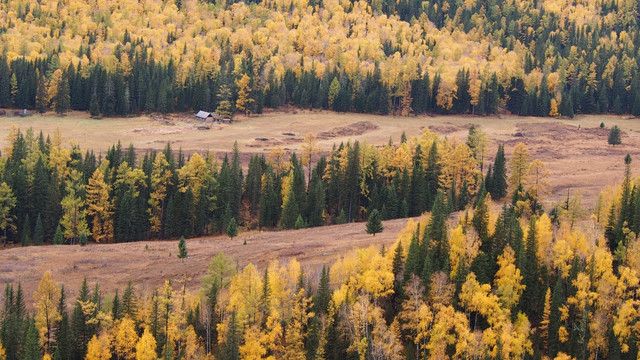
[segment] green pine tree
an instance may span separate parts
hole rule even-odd
[[[82,246],[86,246],[87,242],[87,240],[88,236],[87,236],[86,232],[83,231],[80,235],[79,238],[79,244]]]
[[[392,273],[393,271],[395,281],[398,281],[403,270],[404,266],[404,253],[401,242],[398,242],[398,244],[394,252],[394,254],[392,266]]]
[[[30,245],[32,241],[31,226],[29,215],[30,214],[26,214],[25,217],[23,224],[22,231],[22,246],[26,246]]]
[[[238,327],[235,310],[231,313],[231,317],[227,331],[226,337],[226,341],[223,348],[222,359],[225,360],[239,360],[240,358],[239,350],[240,338],[240,333]]]
[[[26,334],[26,338],[23,351],[23,360],[38,360],[42,359],[42,354],[40,349],[39,336],[37,328],[36,330],[35,321],[33,317],[28,320],[28,326]]]
[[[290,229],[294,228],[296,220],[300,213],[297,201],[296,194],[292,187],[289,192],[289,197],[283,208],[282,213],[280,224],[280,229]]]
[[[112,301],[111,311],[112,319],[116,320],[121,318],[123,317],[121,305],[119,296],[118,291],[118,289],[116,289],[114,297]]]
[[[621,136],[620,129],[618,125],[614,125],[610,130],[608,140],[608,144],[613,145],[617,145],[621,144]]]
[[[613,103],[613,111],[616,115],[620,115],[623,114],[624,111],[620,96],[618,95],[616,95],[616,96]]]
[[[376,233],[381,233],[384,229],[383,224],[382,226],[381,218],[380,214],[377,209],[375,209],[370,213],[366,226],[366,231],[368,234],[372,234],[375,236]]]
[[[493,167],[493,177],[491,181],[492,191],[490,191],[493,200],[499,200],[503,199],[506,195],[508,186],[507,182],[506,165],[506,160],[504,150],[504,146],[500,144],[497,151],[496,156]]]
[[[55,245],[61,245],[64,243],[64,239],[62,233],[62,231],[60,225],[57,226],[55,234],[54,236],[53,243]]]
[[[447,206],[444,202],[444,196],[442,192],[438,192],[431,214],[431,219],[426,230],[426,233],[431,243],[432,248],[429,249],[433,256],[434,262],[433,266],[435,270],[439,270],[447,272],[448,268],[448,243],[446,223],[447,216]]]
[[[298,215],[298,216],[295,222],[294,227],[295,230],[301,229],[306,227],[306,225],[301,215]]]
[[[336,221],[337,224],[346,224],[347,222],[346,214],[345,213],[344,209],[341,209],[337,218]]]
[[[33,236],[33,241],[35,245],[41,245],[44,241],[44,237],[45,237],[43,224],[42,222],[40,213],[38,213],[38,215],[35,226]]]
[[[184,236],[181,236],[181,237],[178,244],[179,251],[178,258],[182,259],[187,258],[188,254],[188,252],[186,246],[186,242]]]
[[[552,293],[550,308],[548,331],[548,337],[547,341],[549,350],[548,354],[551,358],[555,357],[560,349],[560,339],[559,341],[558,331],[561,325],[561,313],[560,308],[563,304],[564,300],[562,280],[559,275]]]
[[[49,108],[47,98],[46,81],[44,76],[41,76],[38,80],[36,91],[36,111],[41,114],[45,113]]]
[[[316,176],[315,170],[312,178],[311,183],[309,190],[309,194],[307,198],[307,202],[308,224],[311,227],[323,225],[324,221],[325,195],[323,184],[319,176]]]
[[[70,93],[68,79],[64,75],[58,84],[57,91],[55,97],[55,111],[58,115],[62,115],[68,111],[70,106]]]
[[[238,235],[238,229],[237,224],[235,218],[231,218],[231,220],[230,220],[226,230],[227,235],[232,239]]]
[[[406,260],[404,264],[403,279],[403,283],[406,283],[410,278],[411,274],[418,276],[422,273],[422,265],[423,261],[422,256],[418,242],[417,236],[413,235],[411,240],[407,254]]]
[[[317,314],[324,313],[326,314],[328,310],[330,299],[331,301],[331,293],[332,293],[329,282],[329,272],[325,265],[323,265],[316,295],[313,302],[314,306],[314,310]]]

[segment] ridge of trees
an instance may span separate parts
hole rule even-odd
[[[433,113],[493,114],[505,110],[515,114],[531,116],[573,116],[578,113],[608,113],[640,115],[640,100],[637,50],[640,39],[637,23],[638,1],[582,1],[576,5],[557,0],[516,2],[503,0],[455,2],[436,0],[423,4],[415,0],[354,2],[344,0],[284,2],[280,1],[215,3],[193,0],[132,2],[128,0],[88,3],[75,1],[55,3],[26,0],[10,0],[0,3],[0,13],[5,14],[5,22],[0,28],[0,106],[64,112],[70,109],[88,111],[95,116],[120,116],[138,113],[207,110],[230,116],[235,111],[251,114],[288,104],[303,107],[398,115]]]
[[[252,155],[244,175],[237,145],[221,161],[212,153],[186,155],[180,150],[175,152],[169,143],[162,152],[151,151],[139,157],[132,144],[126,149],[119,143],[111,147],[103,158],[92,151],[83,152],[74,140],[64,145],[59,130],[51,136],[28,129],[24,133],[14,126],[7,136],[8,146],[3,150],[0,160],[0,234],[5,242],[39,245],[45,243],[66,244],[86,243],[87,239],[97,242],[123,242],[147,239],[190,237],[226,232],[232,227],[287,229],[366,220],[375,209],[382,220],[419,215],[432,209],[438,196],[446,198],[448,212],[462,210],[488,192],[497,200],[508,194],[504,149],[500,146],[496,162],[484,179],[481,169],[487,144],[483,131],[474,127],[467,143],[439,137],[426,128],[420,135],[378,148],[365,142],[343,143],[333,148],[328,156],[319,156],[313,133],[307,134],[300,160],[296,153],[287,154],[280,148],[273,149],[268,155]],[[533,210],[544,196],[544,185],[537,189],[523,181],[531,176],[521,163],[522,198]]]

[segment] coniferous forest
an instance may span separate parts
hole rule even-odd
[[[7,241],[22,241],[23,245],[124,241],[228,231],[238,225],[288,228],[360,220],[374,214],[385,219],[423,214],[419,221],[410,220],[392,247],[357,250],[318,272],[307,272],[294,258],[286,264],[274,262],[262,270],[250,264],[242,268],[222,252],[212,258],[198,293],[169,280],[156,290],[140,291],[132,282],[121,292],[103,294],[99,284],[85,280],[74,299],[67,298],[63,281],[45,272],[34,294],[24,294],[20,282],[6,284],[0,315],[0,359],[398,359],[538,359],[637,358],[640,310],[636,297],[640,284],[640,240],[640,195],[638,179],[631,173],[631,156],[618,160],[627,166],[621,183],[603,190],[591,215],[583,206],[579,194],[545,209],[549,185],[545,163],[532,158],[525,144],[516,145],[507,162],[502,145],[491,163],[483,164],[488,140],[482,130],[471,126],[466,142],[440,138],[426,128],[421,135],[378,148],[359,142],[337,145],[327,157],[313,157],[313,136],[300,157],[275,151],[265,158],[253,156],[245,177],[235,148],[221,163],[211,154],[187,156],[170,148],[138,158],[133,150],[114,145],[103,160],[71,143],[71,149],[61,145],[59,132],[51,136],[13,130],[11,146],[3,150],[0,192],[0,224]],[[181,238],[179,257],[188,262],[188,246]],[[35,204],[35,195],[46,201]]]
[[[432,208],[438,197],[447,202],[448,213],[464,209],[483,193],[491,193],[495,199],[502,199],[506,194],[504,149],[500,147],[494,164],[488,164],[489,172],[485,183],[480,164],[486,156],[488,141],[482,129],[471,127],[467,143],[441,138],[426,128],[420,137],[407,138],[404,134],[396,145],[390,138],[388,145],[378,148],[368,143],[356,141],[335,145],[328,156],[320,156],[316,136],[311,132],[304,137],[301,154],[288,153],[277,147],[266,155],[253,154],[247,164],[241,164],[237,145],[221,158],[211,153],[187,155],[167,144],[163,151],[138,155],[132,144],[125,148],[119,143],[111,147],[103,158],[92,151],[83,151],[74,140],[62,145],[60,131],[48,136],[29,128],[25,133],[13,126],[8,136],[9,146],[2,151],[2,174],[0,227],[5,243],[20,243],[24,246],[58,242],[76,244],[84,233],[88,240],[103,243],[199,236],[225,232],[231,220],[245,228],[288,229],[367,220],[370,213],[377,209],[382,220],[421,215]],[[538,209],[540,194],[535,191],[524,194],[533,210]]]
[[[249,114],[290,104],[302,107],[397,115],[432,113],[455,114],[492,114],[503,111],[530,116],[573,116],[579,113],[611,113],[640,115],[640,98],[637,51],[640,35],[637,25],[640,5],[637,0],[557,0],[423,1],[271,0],[246,2],[190,0],[160,1],[64,1],[4,0],[0,5],[0,106],[63,113],[71,109],[90,112],[94,116],[121,116],[144,112],[215,111],[229,117],[236,111]]]

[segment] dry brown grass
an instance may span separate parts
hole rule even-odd
[[[334,261],[356,249],[371,246],[381,247],[383,243],[388,248],[394,243],[400,230],[406,226],[407,219],[384,221],[385,230],[374,237],[365,233],[365,223],[355,223],[307,229],[272,232],[242,232],[232,240],[225,236],[214,236],[187,240],[188,258],[183,260],[177,258],[178,241],[151,241],[115,244],[90,244],[84,247],[78,245],[68,246],[36,246],[8,249],[0,252],[0,284],[21,282],[29,303],[43,273],[50,269],[55,280],[64,283],[69,300],[75,298],[85,276],[91,286],[97,282],[105,294],[113,293],[117,289],[123,289],[130,279],[140,291],[154,290],[167,278],[178,283],[186,278],[189,290],[198,290],[201,278],[205,275],[211,258],[219,252],[227,254],[235,260],[240,268],[251,262],[263,270],[272,260],[283,264],[293,257],[300,261],[308,275],[316,277],[323,264],[331,265]],[[248,245],[242,245],[245,239]]]
[[[165,120],[146,116],[93,120],[85,113],[75,112],[63,117],[50,114],[27,117],[0,117],[0,132],[5,133],[14,124],[23,129],[30,127],[50,134],[60,127],[64,140],[76,139],[82,148],[104,153],[111,145],[120,140],[125,147],[132,142],[139,152],[149,149],[161,150],[170,141],[174,149],[182,148],[186,153],[211,151],[220,154],[231,150],[236,139],[245,161],[250,153],[267,153],[276,146],[293,152],[301,149],[301,141],[308,132],[321,133],[319,144],[326,152],[336,143],[358,140],[365,140],[375,145],[385,145],[390,137],[397,142],[404,130],[408,136],[419,135],[425,125],[440,135],[465,140],[469,125],[474,124],[481,126],[492,141],[489,152],[491,162],[499,143],[503,143],[508,158],[514,146],[521,142],[528,146],[533,156],[544,161],[551,172],[552,191],[549,201],[563,201],[568,188],[582,192],[586,206],[593,206],[600,188],[621,178],[623,173],[623,158],[628,152],[637,160],[632,164],[635,169],[640,160],[640,122],[628,117],[608,116],[579,116],[574,119],[558,119],[508,116],[496,117],[450,116],[397,117],[360,114],[345,114],[322,111],[297,110],[288,112],[273,112],[248,118],[241,116],[232,124],[214,124],[210,130],[197,130],[198,124],[190,114],[171,115]],[[618,124],[624,133],[622,145],[614,147],[607,144],[608,127]],[[0,136],[0,147],[6,146],[5,136]],[[607,130],[598,129],[602,120],[606,124]]]
[[[74,113],[62,118],[52,115],[23,118],[0,117],[0,131],[5,134],[13,123],[24,129],[31,127],[51,134],[57,128],[61,129],[65,140],[77,139],[82,148],[104,153],[118,139],[126,146],[132,142],[140,152],[150,149],[161,150],[169,140],[175,149],[180,148],[187,152],[210,150],[217,153],[229,151],[236,139],[245,159],[252,153],[265,153],[277,146],[290,150],[299,150],[301,140],[307,132],[324,133],[319,143],[326,152],[336,143],[359,140],[378,145],[386,144],[391,136],[396,143],[404,130],[408,136],[419,135],[423,127],[427,126],[440,135],[464,140],[470,124],[479,125],[492,139],[489,154],[494,156],[498,143],[504,143],[507,157],[519,142],[525,143],[534,157],[544,161],[551,172],[552,192],[547,202],[564,200],[568,188],[582,192],[586,206],[593,206],[601,187],[622,179],[624,168],[623,158],[629,152],[635,160],[631,167],[636,170],[640,161],[640,123],[628,117],[604,116],[580,116],[575,119],[542,119],[538,118],[449,116],[407,118],[322,112],[299,111],[295,113],[275,112],[249,118],[241,117],[232,125],[215,125],[209,130],[197,130],[195,121],[188,115],[177,115],[166,121],[147,117],[93,120],[83,113]],[[0,283],[21,281],[28,295],[34,290],[42,273],[51,269],[57,281],[63,281],[74,296],[84,276],[92,283],[98,281],[106,293],[125,286],[128,280],[134,281],[139,288],[155,288],[166,278],[178,280],[187,275],[189,288],[195,289],[206,270],[209,259],[219,251],[225,251],[242,265],[252,262],[262,266],[272,260],[285,261],[295,256],[315,275],[319,264],[330,263],[352,249],[371,245],[392,244],[407,220],[393,220],[385,223],[386,231],[375,237],[365,235],[363,223],[285,232],[245,232],[232,241],[225,237],[209,237],[187,241],[190,258],[184,261],[176,259],[177,241],[162,241],[107,245],[17,248],[0,252]],[[623,145],[614,147],[607,144],[608,128],[616,124],[623,130]],[[607,129],[598,128],[603,120]],[[0,139],[0,146],[6,146],[4,139]],[[246,238],[248,246],[241,245]]]

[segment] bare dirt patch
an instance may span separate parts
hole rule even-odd
[[[340,137],[347,137],[361,135],[369,131],[378,129],[378,126],[367,121],[356,122],[347,126],[334,128],[328,131],[324,131],[317,134],[317,138],[321,140],[325,140]]]
[[[429,125],[429,130],[441,135],[447,135],[462,131],[468,131],[471,124],[460,125],[456,125],[449,123],[439,124]]]

